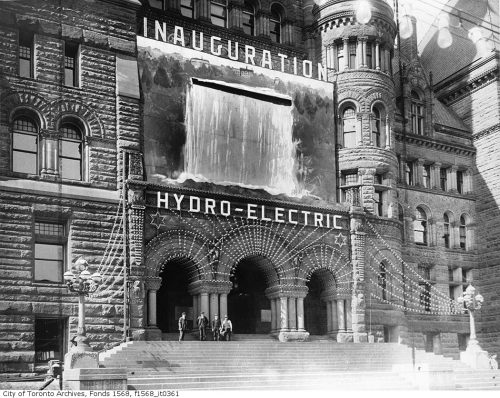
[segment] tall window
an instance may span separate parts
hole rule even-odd
[[[65,79],[64,83],[66,86],[79,87],[79,47],[77,44],[65,42],[65,46],[64,67],[65,72],[64,79]]]
[[[419,95],[415,91],[411,91],[411,110],[412,130],[414,134],[424,135],[424,107]]]
[[[450,220],[448,214],[445,213],[443,218],[444,226],[444,231],[443,236],[444,244],[446,248],[450,248]]]
[[[210,4],[211,22],[215,25],[222,27],[227,27],[227,0],[212,0]]]
[[[34,278],[36,281],[55,282],[62,282],[65,266],[64,262],[65,256],[66,237],[65,224],[61,223],[53,222],[35,221],[35,251]]]
[[[344,173],[342,175],[342,182],[341,180],[342,188],[342,201],[345,201],[344,202],[348,200],[348,190],[353,188],[351,187],[355,187],[359,185],[359,179],[357,171],[354,172],[350,172]]]
[[[458,193],[464,193],[464,175],[463,171],[458,170],[456,173],[457,185],[457,189]]]
[[[380,140],[381,135],[382,121],[381,113],[378,107],[374,107],[373,109],[372,124],[371,122],[372,128],[372,144],[376,146],[376,147],[380,147],[381,145],[381,138]]]
[[[409,185],[413,185],[415,184],[414,171],[414,163],[412,162],[406,162],[405,165],[405,176],[406,184]]]
[[[441,190],[446,191],[447,189],[447,169],[445,168],[440,168],[440,184]]]
[[[373,63],[372,47],[372,43],[367,43],[366,46],[366,64],[367,68],[374,68]]]
[[[414,222],[414,235],[415,243],[422,245],[427,245],[428,241],[428,226],[427,215],[423,209],[417,206],[416,213],[416,218]]]
[[[44,363],[54,359],[63,361],[64,357],[64,336],[66,328],[66,319],[58,318],[36,318],[35,321],[35,361],[37,364]]]
[[[37,174],[38,170],[38,146],[39,140],[38,131],[38,127],[34,120],[26,116],[21,116],[14,119],[12,135],[12,171],[33,174]]]
[[[467,233],[466,220],[465,216],[462,215],[460,218],[459,234],[460,240],[460,248],[464,250],[466,250],[467,244]]]
[[[151,7],[159,9],[164,9],[164,0],[149,0],[149,3]]]
[[[356,142],[356,116],[355,109],[349,106],[343,110],[342,117],[342,126],[344,146],[346,148],[351,148],[356,147],[357,143]]]
[[[276,43],[282,43],[282,33],[281,35],[282,28],[282,20],[283,12],[280,6],[276,3],[271,6],[270,27],[270,36],[272,41]]]
[[[379,268],[378,283],[382,293],[382,299],[387,300],[388,295],[387,292],[387,269],[385,264],[384,263],[380,263]]]
[[[344,44],[342,41],[341,43],[337,45],[337,56],[336,61],[335,70],[338,71],[342,70],[344,67]]]
[[[349,42],[349,68],[351,69],[355,69],[357,65],[356,64],[357,42]]]
[[[19,62],[19,74],[21,77],[34,78],[34,37],[32,33],[19,33],[19,46],[18,50]]]
[[[255,10],[253,6],[253,5],[248,2],[245,2],[242,11],[242,22],[243,32],[248,35],[252,35],[252,37],[255,33],[254,24],[255,26]]]
[[[66,122],[61,125],[60,130],[61,135],[59,151],[60,164],[61,168],[60,174],[63,179],[78,180],[82,180],[83,153],[83,139],[81,129],[71,122]]]
[[[181,14],[186,17],[191,18],[193,18],[194,12],[193,4],[193,0],[181,0],[181,5],[180,3],[181,9]]]
[[[420,283],[420,304],[426,312],[430,312],[431,310],[431,285],[428,283]]]

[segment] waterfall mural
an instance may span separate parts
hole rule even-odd
[[[145,154],[147,178],[150,182],[174,184],[183,183],[205,183],[244,188],[261,189],[273,194],[283,194],[291,197],[308,195],[334,201],[335,191],[335,152],[333,98],[333,84],[252,66],[181,47],[139,37],[139,62],[144,101]]]

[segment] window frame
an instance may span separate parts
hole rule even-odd
[[[33,281],[37,283],[64,284],[64,273],[67,268],[67,255],[68,233],[68,224],[66,220],[56,220],[44,217],[36,217],[33,224],[33,234],[34,238],[33,249]],[[62,252],[61,260],[48,259],[51,261],[60,261],[61,263],[58,277],[57,280],[37,279],[36,274],[37,260],[44,260],[41,258],[37,258],[36,249],[37,245],[61,246]],[[61,227],[61,233],[55,234],[37,232],[37,224],[44,225],[51,225]]]
[[[227,28],[228,26],[228,1],[226,0],[210,0],[210,19],[212,24],[223,28]],[[224,15],[223,17],[214,13],[213,10],[213,6],[214,8],[218,7],[222,10]],[[214,20],[217,21],[222,21],[222,25],[214,22]]]
[[[255,36],[255,29],[256,13],[255,6],[248,1],[245,1],[242,8],[242,20],[241,20],[243,32],[250,36]]]
[[[428,220],[429,218],[425,210],[419,206],[416,209],[416,215],[413,227],[414,233],[414,240],[415,244],[423,246],[429,246],[429,229]],[[422,235],[422,240],[420,241],[417,240],[417,232]],[[419,222],[422,228],[416,228],[420,226],[418,224]]]
[[[459,233],[459,248],[462,250],[466,251],[467,249],[467,219],[465,215],[460,216]]]
[[[424,124],[425,116],[425,110],[424,103],[419,95],[416,91],[412,90],[411,95],[411,114],[412,130],[413,134],[420,135],[425,135],[425,122]]]
[[[18,40],[18,73],[20,77],[33,79],[35,76],[35,67],[34,69],[35,61],[35,37],[33,32],[23,32],[19,31]],[[29,70],[28,74],[23,73],[22,60],[28,61],[29,65],[28,66]],[[29,51],[29,55],[23,55],[23,49],[27,49]]]
[[[284,13],[280,5],[274,2],[271,7],[271,13],[269,21],[269,29],[271,41],[275,43],[282,44],[282,32],[283,28],[282,26]],[[277,29],[273,31],[272,27],[273,23]]]
[[[180,10],[182,15],[187,18],[193,19],[194,17],[194,0],[180,0]]]
[[[444,213],[443,218],[443,233],[444,247],[447,248],[451,248],[451,224],[449,215],[446,213]]]
[[[41,147],[40,149],[40,128],[39,124],[35,118],[29,115],[22,112],[14,116],[12,120],[11,127],[11,148],[10,153],[11,157],[10,168],[13,173],[19,173],[31,175],[38,175],[40,171],[40,167],[39,163]],[[16,152],[21,153],[34,154],[35,172],[28,172],[14,169],[14,157]],[[36,143],[35,142],[36,147],[35,151],[25,149],[21,149],[15,148],[15,136],[20,135],[35,137]],[[33,126],[36,132],[29,131],[20,129],[16,127],[16,121],[24,120],[30,122]]]
[[[443,167],[441,167],[440,170],[440,186],[441,190],[446,192],[448,189],[448,169]]]
[[[357,136],[356,109],[355,104],[349,103],[344,105],[341,109],[340,128],[341,128],[343,148],[354,148],[358,146],[357,141]],[[354,128],[351,130],[346,131],[345,126],[347,120],[351,121],[352,120]],[[347,118],[346,115],[348,111],[352,111]],[[348,135],[349,140],[346,140],[346,135]],[[346,145],[346,142],[349,142],[349,145]]]
[[[76,181],[85,181],[85,140],[84,142],[85,133],[81,126],[72,119],[64,120],[60,123],[59,130],[60,134],[58,142],[59,174],[61,178],[65,180]],[[79,161],[80,177],[79,179],[68,178],[64,177],[63,170],[63,159],[66,159],[74,161]],[[80,159],[69,156],[66,156],[62,154],[64,142],[72,143],[74,144],[78,143],[79,145]],[[71,126],[80,134],[80,139],[73,138],[69,137],[64,137],[64,133],[62,129],[67,125]]]
[[[64,46],[64,85],[67,87],[71,87],[80,88],[80,44],[78,43],[69,42],[65,41]],[[68,66],[68,60],[72,60],[73,67]],[[71,74],[71,81],[69,81],[68,76],[68,70]]]

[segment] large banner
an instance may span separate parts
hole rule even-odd
[[[148,181],[169,183],[173,181],[182,182],[188,179],[213,183],[263,189],[273,194],[285,194],[291,196],[312,195],[331,200],[335,198],[335,152],[333,84],[219,57],[189,48],[138,36],[139,63],[144,103],[145,162]]]

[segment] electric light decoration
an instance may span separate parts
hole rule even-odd
[[[473,27],[475,28],[470,29],[468,35],[469,39],[475,44],[478,56],[483,57],[487,56],[492,50],[492,46],[484,37],[481,28],[477,27]]]
[[[356,18],[358,22],[362,24],[366,24],[370,21],[372,16],[371,7],[370,3],[366,0],[360,0],[357,7],[356,12]]]
[[[413,26],[411,18],[409,15],[405,14],[400,19],[399,23],[400,33],[400,37],[404,39],[406,39],[410,38],[413,34]]]
[[[438,27],[439,31],[437,41],[438,46],[441,48],[446,48],[450,47],[453,41],[449,28],[450,24],[449,15],[447,14],[440,14],[438,21]]]

